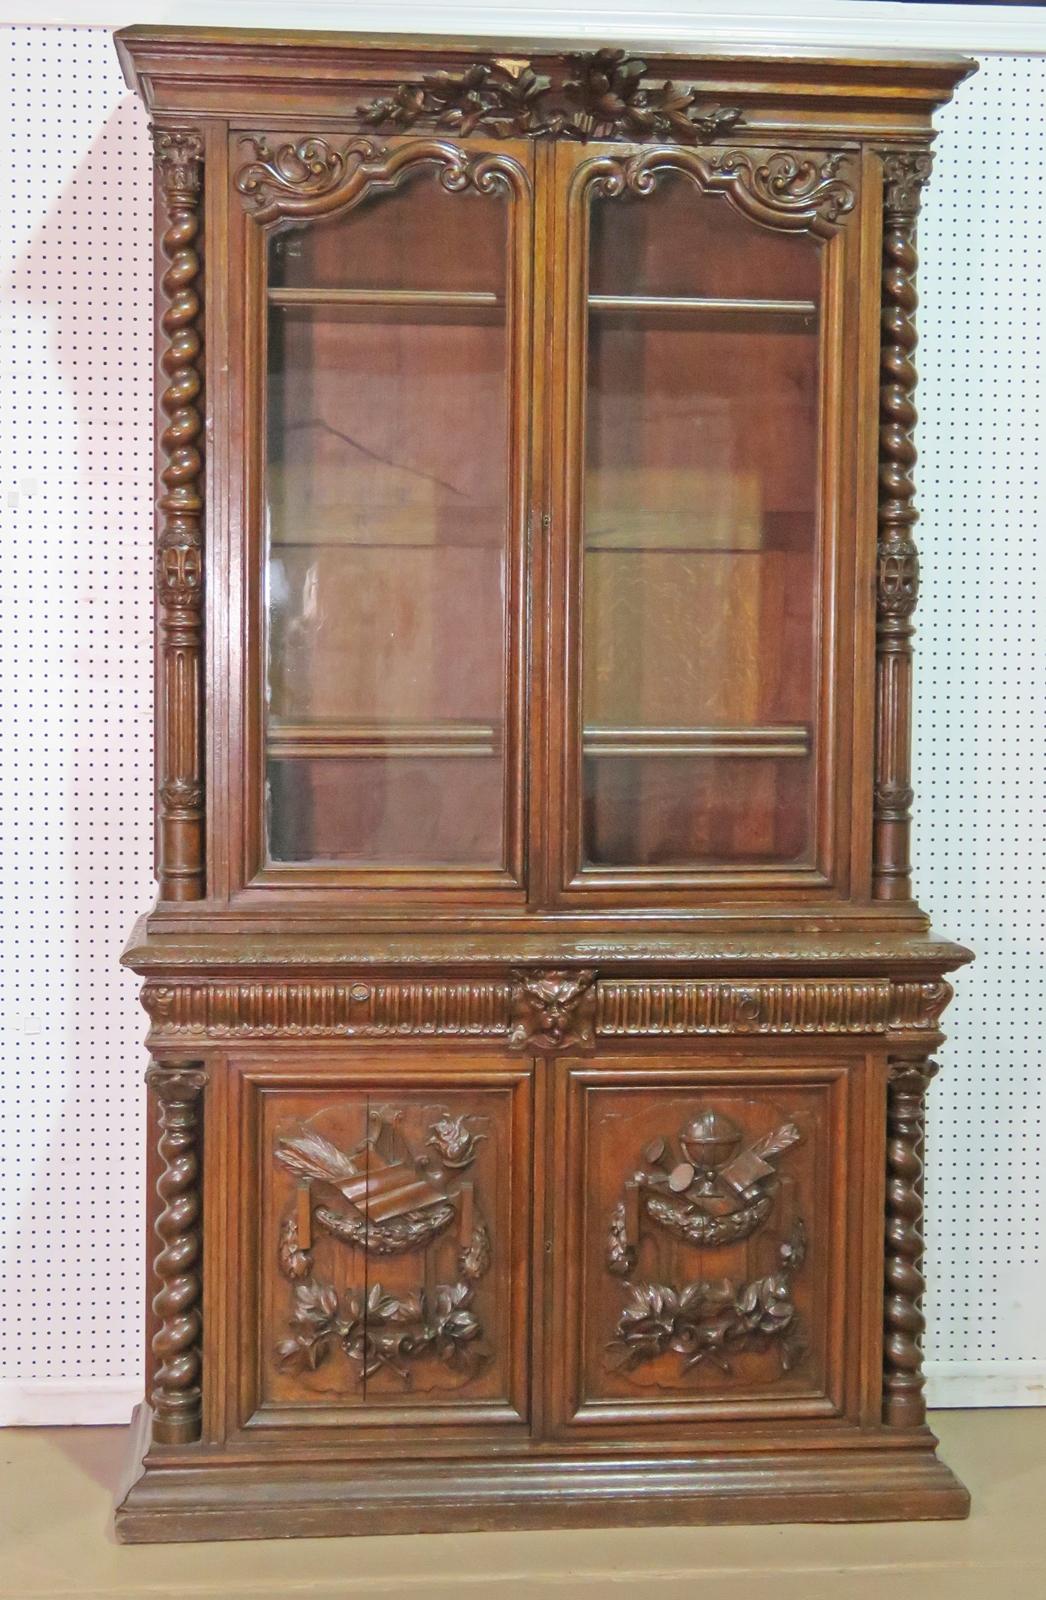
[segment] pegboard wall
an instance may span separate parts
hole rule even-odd
[[[19,26],[0,29],[0,101],[11,123],[4,141],[0,436],[0,600],[3,887],[0,1256],[0,1422],[123,1421],[140,1380],[143,1017],[117,956],[134,917],[150,900],[151,323],[150,160],[143,113],[124,87],[106,29]],[[943,116],[938,172],[924,210],[920,491],[926,601],[918,616],[918,891],[943,931],[974,945],[979,961],[959,977],[930,1118],[928,1355],[935,1398],[952,1403],[1033,1403],[1046,1397],[1046,1276],[1042,1275],[1042,1097],[1044,801],[1046,490],[1043,389],[1046,60],[990,58]]]

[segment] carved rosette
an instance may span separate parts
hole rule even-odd
[[[201,265],[198,248],[204,151],[201,135],[192,129],[153,128],[154,150],[165,222],[160,244],[168,264],[161,280],[165,304],[160,323],[165,342],[160,358],[165,384],[159,403],[165,419],[160,438],[161,466],[156,562],[160,711],[157,872],[161,900],[197,900],[204,895],[204,797],[202,777],[202,703],[203,477],[201,395],[202,388]]]
[[[671,82],[646,84],[647,63],[618,49],[605,48],[594,52],[566,54],[555,78],[537,72],[528,59],[497,58],[488,63],[476,63],[461,73],[441,72],[396,85],[393,90],[356,108],[364,125],[397,130],[425,127],[462,136],[479,133],[498,138],[625,139],[635,141],[651,138],[688,143],[709,142],[736,127],[743,120],[738,108],[721,108],[701,113],[696,91]]]
[[[158,1149],[163,1165],[155,1190],[162,1205],[153,1227],[162,1246],[152,1265],[160,1286],[152,1303],[159,1325],[151,1343],[157,1362],[150,1399],[153,1411],[152,1438],[158,1444],[182,1444],[199,1439],[201,1423],[201,1329],[199,1260],[201,1250],[198,1139],[198,1100],[207,1080],[206,1072],[195,1063],[161,1062],[148,1069],[146,1079],[158,1102],[160,1126]]]
[[[874,798],[873,895],[882,901],[911,899],[910,831],[911,775],[912,617],[917,604],[919,573],[917,552],[912,533],[918,514],[914,504],[915,427],[917,414],[913,399],[917,376],[912,357],[917,343],[914,315],[917,306],[915,234],[922,188],[930,176],[932,156],[928,150],[888,151],[883,156],[884,190],[877,599],[876,761]]]
[[[883,1418],[886,1425],[915,1428],[925,1422],[924,1382],[921,1345],[925,1324],[921,1303],[925,1287],[922,1271],[922,1189],[925,1092],[938,1067],[933,1060],[891,1062],[888,1085],[885,1291],[884,1314],[884,1383]]]

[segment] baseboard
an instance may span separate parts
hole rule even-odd
[[[930,1408],[979,1408],[1046,1405],[1046,1362],[1014,1361],[930,1361],[926,1363],[926,1392]]]
[[[61,1379],[42,1378],[21,1380],[0,1379],[0,1427],[128,1424],[134,1408],[141,1399],[141,1380],[128,1378]]]

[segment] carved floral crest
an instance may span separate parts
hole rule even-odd
[[[743,118],[737,107],[698,112],[696,91],[667,81],[651,85],[643,84],[648,64],[617,49],[604,48],[592,53],[574,53],[564,56],[566,75],[560,83],[535,71],[529,59],[502,58],[475,64],[458,74],[441,72],[397,85],[392,92],[358,107],[358,113],[365,125],[406,130],[421,124],[463,136],[478,132],[497,137],[545,137],[578,140],[621,138],[636,140],[654,138],[692,143],[709,142],[737,126]]]

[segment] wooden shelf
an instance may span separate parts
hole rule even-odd
[[[612,313],[704,314],[726,317],[739,314],[755,317],[781,317],[806,319],[817,315],[816,302],[802,300],[676,296],[610,295],[591,294],[587,297],[590,311]]]
[[[366,757],[490,757],[500,754],[501,730],[490,725],[470,723],[337,723],[331,722],[283,723],[272,721],[267,730],[266,751],[269,759],[344,759]]]
[[[807,728],[800,726],[742,727],[638,728],[586,727],[583,736],[583,754],[592,757],[678,756],[780,757],[804,757],[810,754],[810,736]]]

